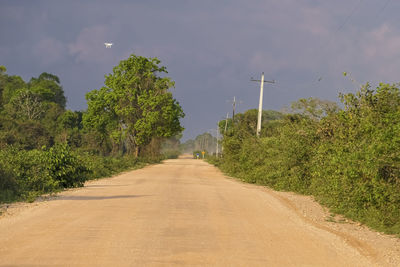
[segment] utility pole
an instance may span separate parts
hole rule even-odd
[[[225,122],[224,135],[225,137],[227,129],[228,117],[229,113],[228,112],[226,118]]]
[[[224,131],[223,135],[223,139],[227,138],[226,137],[227,127],[228,121],[229,111],[226,116],[225,123]],[[221,153],[223,153],[223,149],[224,149],[223,145],[221,145]]]
[[[232,100],[227,100],[227,102],[232,103],[233,110],[232,113],[232,123],[234,123],[234,119],[236,111],[236,106],[237,104],[241,104],[243,102],[241,101],[237,101],[235,95],[233,98],[233,102]]]
[[[208,141],[208,137],[205,133],[204,137],[205,139],[205,146],[204,150],[207,150],[208,151],[209,146]]]
[[[219,127],[217,122],[216,138],[217,139],[216,146],[216,156],[218,159],[219,149]]]
[[[236,100],[234,95],[233,104],[232,103],[233,107],[232,120],[234,121],[235,112],[236,106]]]
[[[257,128],[256,133],[258,137],[260,136],[261,128],[262,111],[263,93],[263,87],[264,83],[269,83],[274,84],[275,82],[275,80],[269,81],[265,81],[264,78],[264,72],[262,72],[261,79],[262,80],[256,80],[252,78],[251,77],[251,81],[256,81],[261,83],[260,87],[260,91],[259,106],[258,115]]]

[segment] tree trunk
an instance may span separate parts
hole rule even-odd
[[[140,151],[140,147],[138,146],[136,146],[135,149],[135,157],[138,158],[139,156]]]

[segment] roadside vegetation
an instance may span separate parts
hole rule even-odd
[[[105,85],[98,90],[93,90],[86,94],[88,109],[83,111],[66,110],[66,98],[59,79],[56,75],[45,72],[27,82],[17,75],[8,75],[5,67],[0,65],[0,203],[25,200],[32,201],[39,195],[59,191],[65,188],[82,186],[86,180],[108,176],[128,169],[141,167],[148,163],[157,162],[166,157],[176,157],[179,149],[179,135],[183,130],[180,121],[184,114],[179,104],[168,90],[175,85],[169,77],[160,77],[163,73],[167,73],[166,68],[159,65],[160,61],[156,58],[148,58],[132,55],[127,59],[121,61],[105,79]]]
[[[257,110],[250,110],[235,117],[235,121],[228,120],[228,129],[224,133],[225,121],[220,121],[220,130],[223,134],[223,156],[208,159],[228,174],[237,177],[247,182],[268,186],[278,190],[291,191],[314,196],[316,200],[330,208],[332,212],[342,214],[352,219],[389,234],[400,234],[400,92],[398,84],[381,84],[374,90],[367,84],[356,93],[340,94],[343,110],[334,103],[313,98],[302,99],[292,104],[292,111],[285,114],[273,111],[264,111],[261,138],[256,137]]]
[[[192,154],[193,152],[194,158],[198,152],[202,156],[201,152],[204,151],[207,155],[209,154],[213,154],[216,152],[217,142],[217,138],[213,136],[208,132],[205,132],[205,133],[197,135],[195,139],[190,139],[180,145],[180,149],[183,153],[187,153]]]

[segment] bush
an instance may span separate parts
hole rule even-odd
[[[59,188],[59,182],[53,179],[46,165],[46,153],[42,151],[38,150],[25,151],[14,147],[8,147],[0,151],[0,165],[5,179],[2,179],[1,188],[0,187],[3,202],[7,202],[16,199],[31,199],[40,194],[54,191]]]
[[[181,153],[179,150],[175,150],[169,149],[167,150],[166,150],[162,152],[162,156],[166,159],[177,159]]]
[[[65,188],[76,187],[82,186],[86,180],[110,176],[116,173],[135,167],[142,167],[147,163],[141,159],[141,162],[136,158],[126,156],[122,157],[106,157],[90,154],[86,152],[74,151],[66,144],[58,144],[48,149],[34,150],[25,150],[18,147],[10,146],[6,147],[0,151],[0,202],[10,202],[20,200],[25,200],[32,201],[38,196],[45,193],[57,192]]]
[[[260,138],[255,137],[255,112],[251,110],[236,116],[235,122],[226,133],[223,139],[224,154],[222,160],[210,160],[227,173],[248,182],[266,185],[278,190],[285,190],[314,195],[316,199],[330,208],[334,212],[343,214],[348,217],[366,224],[383,232],[400,234],[400,91],[397,85],[381,84],[374,92],[367,83],[357,94],[340,95],[345,110],[339,110],[325,101],[301,100],[294,106],[304,111],[268,122],[262,126],[265,130]]]
[[[45,161],[44,163],[49,172],[52,179],[58,183],[60,187],[64,188],[75,187],[83,186],[84,182],[88,179],[90,171],[79,159],[71,150],[69,146],[65,144],[58,144],[54,146],[47,151],[45,151]]]
[[[112,175],[119,172],[136,167],[141,167],[145,165],[145,162],[140,162],[138,158],[126,156],[113,157],[111,156],[106,157],[104,156],[94,155],[86,152],[80,154],[79,158],[87,168],[90,172],[88,179],[95,179]]]

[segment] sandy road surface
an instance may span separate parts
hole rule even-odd
[[[355,237],[343,230],[331,228],[327,222],[306,218],[296,208],[297,202],[293,195],[286,196],[261,187],[245,184],[225,177],[217,170],[203,161],[190,159],[167,160],[164,164],[150,166],[114,177],[89,183],[83,188],[65,192],[55,199],[30,205],[0,218],[0,266],[167,266],[175,265],[258,266],[377,266],[397,264],[396,257],[389,261],[373,242]],[[399,249],[397,239],[385,237]]]

